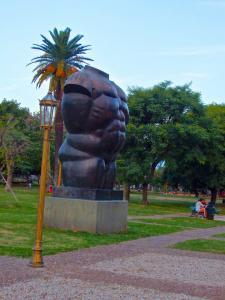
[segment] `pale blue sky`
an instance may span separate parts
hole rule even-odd
[[[31,49],[32,44],[41,42],[40,33],[48,36],[48,31],[56,27],[61,30],[69,26],[72,30],[72,35],[84,34],[83,44],[92,44],[92,49],[87,55],[95,60],[92,65],[110,74],[110,78],[123,87],[126,92],[128,86],[139,86],[148,87],[165,80],[170,80],[175,84],[183,84],[192,81],[192,89],[201,92],[204,103],[216,102],[221,103],[225,101],[225,0],[112,0],[81,0],[69,0],[65,1],[49,0],[28,1],[22,0],[9,0],[1,3],[1,12],[0,25],[1,29],[0,42],[1,51],[0,60],[0,101],[4,98],[18,100],[22,106],[27,106],[33,111],[38,110],[38,99],[42,98],[47,92],[47,84],[39,90],[31,83],[32,75],[32,68],[25,65],[38,53]]]

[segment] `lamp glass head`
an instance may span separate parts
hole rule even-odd
[[[40,101],[40,113],[41,127],[52,127],[54,123],[56,110],[57,106],[57,103],[52,92],[48,92],[48,94],[41,100]]]

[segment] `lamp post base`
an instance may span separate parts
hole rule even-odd
[[[33,254],[31,262],[29,264],[31,267],[40,268],[44,266],[42,255],[42,251],[41,247],[36,247],[36,245],[33,249]]]

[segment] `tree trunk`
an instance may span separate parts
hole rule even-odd
[[[163,191],[164,193],[168,193],[168,183],[166,181],[163,186]]]
[[[216,188],[212,188],[211,190],[210,188],[211,193],[211,197],[210,201],[214,204],[216,203],[217,195],[217,189]]]
[[[195,190],[194,193],[195,193],[195,197],[198,198],[199,197],[199,193],[198,190]]]
[[[59,83],[56,90],[55,97],[56,99],[58,104],[55,119],[55,145],[54,164],[54,182],[57,183],[58,171],[59,166],[58,165],[58,155],[59,149],[61,146],[63,142],[63,122],[61,110],[62,92],[60,84]]]
[[[47,181],[46,179],[47,184],[46,184],[48,188],[53,182],[52,181],[51,170],[50,155],[50,144],[49,142],[48,154],[47,169]]]
[[[11,190],[12,186],[13,173],[14,163],[12,160],[8,160],[7,162],[6,160],[7,174],[7,179],[5,187],[5,191],[7,191],[7,192]]]
[[[148,192],[147,187],[148,189],[148,184],[146,183],[143,184],[142,198],[143,204],[148,205],[149,204],[148,199]]]
[[[129,202],[130,200],[130,185],[128,183],[124,183],[123,186],[123,199]]]

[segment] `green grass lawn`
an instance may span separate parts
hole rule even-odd
[[[225,222],[221,221],[215,221],[204,219],[189,217],[180,217],[176,218],[156,219],[140,219],[139,221],[155,224],[159,224],[169,226],[182,227],[183,229],[194,228],[209,228],[219,226],[225,226]]]
[[[6,193],[2,187],[0,187],[0,255],[5,255],[25,257],[31,256],[34,239],[36,216],[36,210],[38,198],[38,188],[30,190],[26,188],[17,188],[13,190],[18,198],[18,202],[15,201],[10,193]],[[43,236],[43,254],[45,255],[95,246],[111,244],[143,237],[160,235],[163,234],[168,234],[182,230],[187,227],[186,220],[178,220],[179,224],[175,222],[174,224],[167,220],[167,223],[151,224],[145,224],[129,222],[127,232],[119,234],[95,234],[65,230],[45,229]],[[151,204],[146,207],[140,204],[140,199],[139,195],[134,195],[129,206],[129,213],[133,215],[146,215],[185,212],[189,211],[189,205],[187,201],[181,202],[152,199]],[[213,220],[210,225],[215,227]],[[191,223],[192,218],[189,218]],[[192,224],[192,227],[197,227]]]
[[[150,204],[146,206],[141,203],[141,199],[142,195],[136,192],[131,194],[131,199],[129,205],[129,215],[141,216],[152,215],[168,214],[185,213],[191,213],[191,205],[197,200],[192,196],[189,197],[187,196],[183,198],[183,195],[181,201],[181,197],[170,195],[166,196],[153,193],[154,194],[149,194],[149,198]],[[225,215],[225,205],[219,203],[215,206],[219,209],[221,215]]]
[[[225,233],[219,233],[221,234],[217,234],[213,235],[213,237],[225,239]]]
[[[199,240],[189,240],[184,242],[178,243],[172,247],[174,248],[184,250],[198,251],[203,252],[208,252],[220,254],[225,254],[225,241],[219,240],[201,239],[197,239]]]
[[[196,251],[203,252],[207,252],[221,254],[225,254],[225,231],[224,233],[216,234],[211,237],[218,238],[218,240],[214,239],[205,239],[189,240],[184,242],[178,243],[173,246],[173,248],[184,250]],[[224,225],[225,225],[225,224],[223,221]]]
[[[184,201],[174,200],[163,200],[156,198],[154,198],[154,195],[149,196],[150,200],[150,205],[143,205],[141,202],[141,195],[135,194],[131,194],[131,200],[129,204],[129,215],[141,216],[148,215],[170,214],[181,213],[186,213],[191,212],[190,207],[192,202],[188,200]]]
[[[184,200],[195,201],[195,196],[191,195],[182,195],[172,194],[157,192],[149,192],[147,193],[151,196],[149,197],[160,198],[165,198],[170,199],[168,198],[181,200],[183,199]],[[141,198],[142,193],[141,191],[131,190],[132,195],[139,195]]]
[[[94,234],[82,232],[76,232],[64,230],[45,229],[43,235],[43,255],[56,254],[56,253],[87,248],[99,245],[107,245],[140,238],[144,237],[153,236],[164,234],[169,234],[178,231],[177,228],[169,226],[161,226],[153,225],[151,226],[143,224],[136,224],[129,221],[127,233],[115,234]],[[31,256],[34,237],[34,226],[25,226],[18,224],[15,229],[7,223],[0,231],[0,255],[27,257]]]

